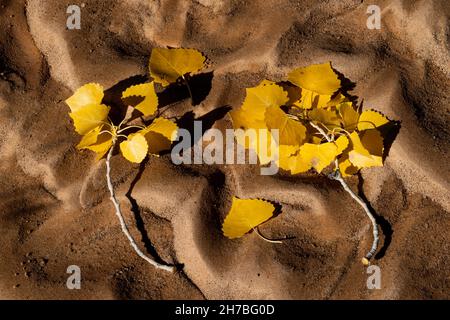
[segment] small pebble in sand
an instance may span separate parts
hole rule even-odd
[[[17,288],[20,287],[20,284],[17,284],[12,287],[15,289]]]

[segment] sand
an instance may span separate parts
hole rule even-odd
[[[258,1],[226,0],[108,1],[85,0],[82,9],[81,30],[66,30],[66,8],[73,1],[47,0],[3,0],[0,9],[0,297],[4,299],[418,299],[450,299],[450,274],[449,129],[450,81],[449,30],[450,4],[447,0],[324,1],[264,0]],[[327,61],[357,84],[353,93],[363,99],[365,108],[372,107],[401,122],[401,129],[391,149],[384,167],[364,170],[361,177],[348,179],[351,188],[361,189],[373,208],[385,220],[380,253],[374,263],[382,269],[382,286],[381,290],[368,290],[366,269],[359,262],[371,244],[370,224],[362,211],[336,182],[317,176],[260,176],[258,167],[207,165],[175,166],[167,155],[149,160],[136,180],[140,168],[116,156],[112,162],[114,183],[131,231],[142,249],[153,247],[162,260],[184,266],[175,274],[156,270],[133,252],[121,231],[106,189],[104,161],[94,162],[94,154],[75,150],[79,137],[74,131],[64,100],[78,87],[88,82],[100,82],[106,89],[133,75],[145,75],[151,48],[165,46],[192,47],[204,52],[211,61],[214,74],[210,95],[193,109],[197,117],[225,104],[239,108],[246,90],[265,78],[281,80],[291,68]],[[260,197],[276,201],[283,206],[283,213],[260,228],[269,237],[295,237],[280,244],[265,243],[252,233],[238,240],[227,240],[219,231],[233,194],[243,197]],[[366,29],[368,4],[378,4],[382,10],[382,30]],[[82,273],[82,290],[67,290],[66,283],[68,265],[79,265]],[[222,130],[232,126],[227,115],[214,125]],[[133,206],[125,195],[134,179]],[[181,111],[192,108],[186,99],[175,106]]]

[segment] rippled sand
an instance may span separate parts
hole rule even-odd
[[[382,8],[382,30],[366,29],[366,1],[274,1],[169,0],[165,1],[84,1],[81,30],[66,30],[66,1],[4,1],[0,11],[0,217],[0,298],[68,299],[73,298],[199,299],[344,298],[361,299],[450,298],[449,139],[450,74],[449,41],[450,2],[446,1],[371,1]],[[362,189],[373,207],[386,221],[381,258],[375,262],[382,269],[382,290],[366,290],[367,275],[359,260],[371,244],[369,223],[361,210],[337,183],[321,177],[260,176],[258,168],[247,166],[174,166],[168,156],[150,160],[132,192],[143,222],[137,223],[125,194],[139,169],[117,156],[113,161],[113,175],[127,220],[135,239],[148,238],[164,261],[185,265],[183,271],[175,274],[157,271],[133,253],[121,232],[108,196],[104,175],[105,161],[95,163],[93,154],[75,150],[79,138],[75,133],[64,101],[81,84],[96,81],[107,88],[132,75],[145,74],[151,48],[164,46],[191,47],[204,51],[213,64],[214,76],[210,94],[195,110],[197,117],[222,105],[241,106],[245,89],[265,78],[281,80],[292,67],[329,61],[357,85],[353,93],[364,99],[364,108],[377,108],[392,119],[401,120],[401,128],[384,167],[364,170]],[[230,241],[221,235],[220,224],[228,209],[233,193],[243,197],[263,197],[283,204],[283,213],[263,226],[261,231],[272,237],[295,236],[281,245],[269,244],[250,234],[239,240]],[[65,286],[67,265],[78,264],[82,271],[82,290],[68,290]],[[220,129],[230,127],[230,119],[226,117],[215,124]],[[348,180],[352,188],[358,189],[358,177]],[[190,109],[189,102],[179,103],[179,108]]]

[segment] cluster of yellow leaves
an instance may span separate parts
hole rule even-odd
[[[121,153],[129,162],[140,163],[145,158],[147,154],[156,155],[163,151],[168,150],[177,136],[178,127],[173,121],[157,116],[158,104],[158,98],[155,88],[155,83],[159,83],[164,87],[175,82],[180,78],[184,79],[186,75],[193,74],[204,68],[206,59],[199,51],[192,49],[174,49],[154,48],[152,52],[149,65],[150,74],[153,78],[152,82],[131,86],[122,92],[122,99],[133,97],[139,97],[144,98],[134,108],[142,113],[144,117],[149,117],[153,120],[149,126],[141,126],[139,131],[131,133],[120,144]],[[73,120],[76,132],[83,136],[76,148],[80,149],[88,149],[95,152],[98,160],[105,156],[117,139],[121,138],[127,127],[115,126],[108,118],[110,107],[103,104],[104,90],[100,84],[90,83],[80,87],[66,102],[72,111],[68,114]]]
[[[361,111],[345,95],[340,78],[329,62],[295,69],[288,74],[288,82],[277,83],[264,79],[258,86],[246,89],[246,97],[241,107],[230,112],[234,128],[238,129],[235,134],[236,141],[246,147],[255,151],[262,165],[269,163],[274,155],[267,152],[274,138],[269,132],[261,136],[248,134],[249,130],[278,129],[278,166],[292,174],[306,172],[312,169],[319,173],[332,164],[344,176],[355,174],[359,169],[383,165],[384,142],[381,128],[390,124],[389,120],[379,112],[371,110]],[[258,199],[244,199],[233,198],[232,207],[225,219],[222,228],[223,234],[229,238],[239,238],[273,216],[275,208],[270,202]]]
[[[295,69],[288,74],[289,84],[264,80],[256,87],[246,89],[246,97],[241,107],[230,112],[234,128],[241,129],[236,135],[236,140],[247,148],[251,148],[258,154],[261,165],[267,164],[272,157],[264,156],[268,152],[261,152],[263,147],[268,150],[272,137],[267,138],[262,144],[260,136],[253,140],[246,132],[252,129],[279,129],[278,152],[278,166],[292,174],[305,172],[313,168],[319,173],[337,160],[343,177],[353,174],[362,168],[383,165],[383,138],[379,127],[389,124],[389,120],[382,114],[371,110],[361,112],[344,94],[339,76],[333,69],[330,62]],[[318,126],[326,133],[327,137],[323,136],[312,124]]]

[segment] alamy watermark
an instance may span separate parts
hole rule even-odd
[[[369,290],[377,289],[381,289],[381,270],[379,266],[374,265],[370,265],[367,269],[367,274],[371,275],[367,278],[367,280],[366,285]]]
[[[66,13],[69,14],[69,15],[66,21],[66,25],[69,30],[72,30],[77,29],[77,30],[81,29],[81,10],[79,6],[77,5],[71,5],[67,7]]]
[[[81,270],[79,266],[75,265],[70,265],[69,267],[68,265],[66,272],[71,275],[67,278],[66,284],[67,288],[71,290],[76,289],[81,289]]]
[[[275,175],[278,171],[279,148],[278,144],[279,136],[279,129],[249,129],[245,130],[241,129],[225,129],[225,138],[221,130],[215,129],[208,129],[203,134],[202,121],[195,121],[194,125],[193,138],[191,132],[185,129],[179,129],[177,141],[180,141],[173,146],[171,153],[171,158],[173,163],[177,165],[182,164],[257,164],[259,159],[261,164],[268,164],[268,166],[259,168],[261,175]],[[250,146],[247,151],[245,146]]]
[[[381,29],[381,10],[379,6],[377,5],[369,5],[367,9],[366,13],[370,15],[367,19],[366,24],[367,28],[371,30],[376,29],[378,30]]]

